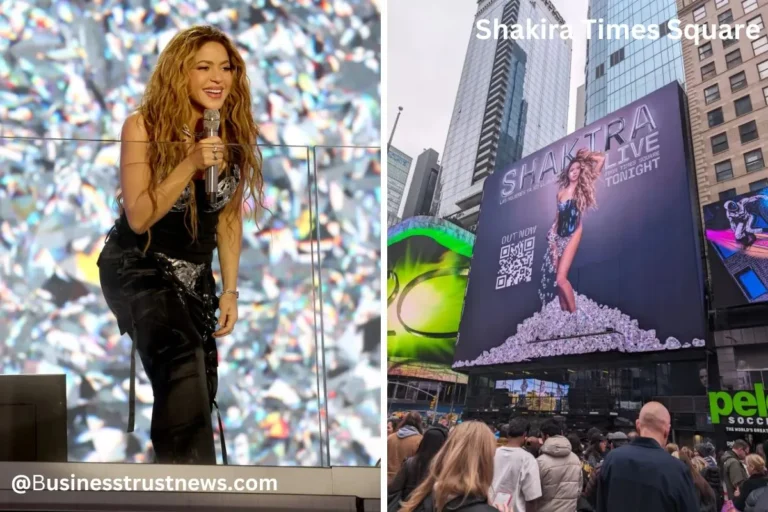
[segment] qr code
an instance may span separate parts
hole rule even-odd
[[[532,272],[535,237],[530,237],[521,241],[502,246],[499,258],[499,266],[498,275],[496,281],[496,289],[502,289],[526,282],[530,282],[532,278]]]

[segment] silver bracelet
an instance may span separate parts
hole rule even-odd
[[[239,291],[237,290],[226,290],[222,292],[222,296],[226,294],[231,294],[235,295],[235,297],[239,299]]]

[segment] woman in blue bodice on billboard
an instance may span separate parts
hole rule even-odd
[[[581,239],[583,229],[581,219],[584,213],[591,208],[596,208],[595,182],[602,172],[605,157],[604,153],[593,152],[585,148],[579,150],[575,157],[561,173],[558,179],[557,210],[555,220],[547,236],[549,247],[544,263],[544,276],[554,274],[556,289],[562,311],[576,312],[576,304],[574,290],[568,279],[568,274]]]

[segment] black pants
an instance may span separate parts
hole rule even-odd
[[[168,259],[150,253],[145,255],[136,247],[122,247],[112,232],[99,259],[101,285],[106,302],[117,318],[121,333],[128,333],[151,382],[154,398],[151,427],[151,437],[158,463],[216,464],[211,415],[218,384],[216,343],[212,335],[216,327],[215,285],[209,264],[194,280],[181,280]],[[128,432],[133,430],[134,385],[134,354],[132,348],[131,397]]]

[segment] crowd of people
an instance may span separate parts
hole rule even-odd
[[[409,413],[388,422],[387,457],[388,512],[611,512],[768,512],[768,473],[765,460],[768,441],[751,455],[749,443],[739,439],[719,455],[711,442],[705,441],[691,447],[668,443],[671,426],[670,414],[662,404],[651,401],[642,408],[633,431],[605,433],[594,427],[585,433],[567,432],[564,424],[555,418],[546,419],[534,433],[527,417],[513,417],[504,425],[491,426],[479,421],[467,421],[452,425],[443,420],[438,425],[425,427],[419,413]]]

